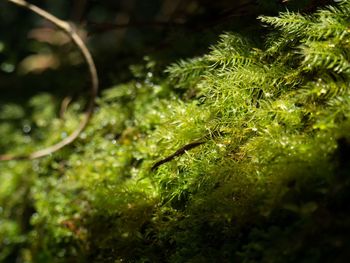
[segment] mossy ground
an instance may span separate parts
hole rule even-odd
[[[350,120],[350,1],[343,1],[338,8],[330,7],[308,16],[285,11],[278,17],[261,17],[261,21],[271,29],[271,33],[264,35],[262,43],[231,32],[224,33],[208,54],[171,65],[166,71],[167,76],[155,74],[157,62],[147,57],[144,64],[133,68],[135,80],[105,90],[98,100],[93,119],[88,127],[73,145],[44,159],[31,161],[13,161],[1,164],[0,205],[0,262],[64,262],[346,262],[350,255],[350,217],[348,209],[350,198]],[[0,141],[1,148],[14,153],[33,150],[57,141],[76,127],[81,106],[79,102],[73,103],[65,113],[63,121],[55,116],[59,104],[48,93],[34,97],[27,105],[6,104],[2,106],[0,118],[15,120],[0,125],[1,135],[7,139]],[[198,141],[202,143],[152,170],[154,164],[185,146]]]

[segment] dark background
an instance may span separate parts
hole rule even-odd
[[[226,0],[117,0],[111,1],[76,0],[52,1],[30,1],[60,18],[74,23],[91,50],[97,65],[102,89],[127,80],[135,76],[130,73],[130,66],[143,64],[150,60],[156,60],[160,75],[166,66],[180,58],[193,57],[207,51],[211,44],[216,43],[218,35],[225,31],[234,31],[255,37],[254,31],[265,30],[257,24],[257,15],[274,15],[286,9],[310,12],[330,1],[290,0],[261,0],[257,1],[247,0],[230,1]],[[57,33],[54,26],[30,12],[5,1],[0,1],[0,81],[0,102],[25,100],[39,92],[45,91],[53,93],[60,97],[83,93],[88,86],[88,77],[85,66],[76,48],[62,37],[55,41]],[[45,63],[45,58],[55,56],[56,61]]]

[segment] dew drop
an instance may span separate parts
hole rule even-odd
[[[27,124],[25,124],[22,129],[24,133],[28,134],[31,130],[31,126]]]

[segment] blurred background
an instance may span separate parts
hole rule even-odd
[[[251,33],[262,28],[257,27],[256,17],[261,14],[270,15],[286,9],[307,12],[330,1],[290,0],[215,0],[108,0],[104,1],[88,0],[64,0],[58,1],[51,0],[47,1],[30,1],[60,18],[74,23],[83,39],[87,42],[96,62],[103,89],[116,83],[125,81],[132,77],[130,73],[130,65],[142,64],[146,60],[156,60],[160,69],[172,62],[180,58],[196,56],[208,50],[209,46],[217,40],[217,35],[225,31],[239,31]],[[5,1],[0,1],[0,101],[24,100],[39,92],[48,91],[60,97],[80,93],[87,88],[87,75],[85,66],[77,48],[72,45],[68,38],[51,24],[30,12]]]

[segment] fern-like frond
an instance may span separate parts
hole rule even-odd
[[[337,73],[350,73],[350,66],[348,54],[344,53],[344,49],[338,46],[332,41],[311,41],[307,40],[304,45],[301,46],[300,51],[304,59],[302,65],[305,70],[323,69],[324,70],[332,70]]]
[[[267,37],[266,42],[266,48],[265,55],[268,56],[273,56],[276,54],[280,55],[280,54],[286,50],[289,50],[289,48],[294,47],[298,44],[298,40],[294,39],[291,39],[286,36],[280,34],[282,33],[278,32],[273,32]]]
[[[347,1],[342,1],[336,6],[329,6],[325,9],[321,9],[314,14],[314,18],[310,26],[306,29],[305,33],[308,39],[324,40],[330,37],[340,40],[344,39],[348,36],[350,32],[349,28],[350,24],[350,1],[346,0]]]
[[[177,82],[177,86],[182,87],[187,87],[194,84],[200,80],[203,75],[209,67],[208,61],[203,57],[199,57],[186,60],[182,60],[169,66],[166,70],[167,73],[169,73],[169,78],[172,80]]]
[[[244,66],[250,64],[254,58],[251,55],[251,43],[247,40],[242,37],[235,34],[230,33],[226,33],[221,35],[220,42],[216,45],[211,48],[211,52],[205,58],[215,67],[219,67],[225,69],[228,65],[233,66]]]
[[[325,75],[316,80],[308,83],[302,88],[297,91],[296,92],[295,98],[298,103],[306,104],[310,104],[321,103],[336,97],[343,96],[348,93],[350,88],[349,84],[338,78],[337,80],[335,75],[331,76],[329,75]]]
[[[312,24],[312,22],[313,18],[309,16],[305,16],[298,13],[292,12],[287,12],[289,11],[282,13],[277,17],[262,16],[258,17],[262,22],[270,25],[278,29],[285,34],[295,37],[303,37],[308,30]]]
[[[308,37],[315,39],[326,39],[329,37],[333,37],[337,39],[341,40],[349,36],[350,32],[349,27],[350,23],[349,19],[350,13],[348,14],[346,18],[341,16],[336,16],[329,10],[322,10],[317,14],[316,19],[316,23],[312,24],[309,28],[308,32]]]

